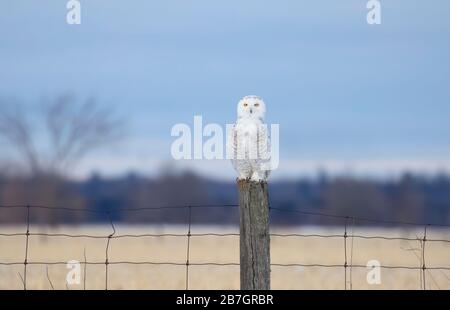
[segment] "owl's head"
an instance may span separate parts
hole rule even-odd
[[[264,121],[265,117],[266,109],[264,101],[260,98],[256,96],[246,96],[240,100],[238,104],[237,110],[238,118],[241,119],[253,119],[257,120]]]

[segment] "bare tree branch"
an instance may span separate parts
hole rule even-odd
[[[35,148],[31,134],[32,130],[29,122],[22,110],[20,108],[19,104],[15,103],[8,104],[1,101],[0,107],[2,107],[0,110],[0,135],[3,135],[6,139],[24,157],[32,173],[34,174],[38,173],[40,169],[40,165],[37,152]]]
[[[74,106],[67,103],[58,105],[64,117],[61,117],[63,127],[59,131],[58,142],[55,146],[57,155],[56,162],[59,169],[63,169],[72,166],[82,159],[87,153],[108,143],[115,141],[120,138],[122,131],[121,121],[115,117],[111,109],[98,105],[91,99],[83,104],[78,110],[70,108]]]
[[[15,103],[14,108],[0,108],[0,135],[4,136],[23,156],[32,173],[36,174],[40,172],[63,174],[71,167],[75,165],[92,150],[102,147],[109,143],[119,140],[123,134],[123,121],[113,113],[112,109],[98,104],[91,98],[82,103],[77,103],[72,95],[64,95],[47,104],[44,110],[44,122],[52,152],[46,156],[41,146],[38,152],[35,147],[33,136],[34,132],[24,114],[20,110],[19,105]],[[1,107],[7,106],[1,103]]]

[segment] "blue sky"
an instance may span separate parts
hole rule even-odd
[[[278,177],[311,173],[319,168],[334,171],[374,174],[394,173],[405,169],[433,171],[442,168],[450,169],[450,57],[450,1],[382,0],[382,24],[374,26],[366,23],[366,0],[330,1],[143,1],[95,0],[81,1],[82,24],[76,26],[66,24],[66,0],[16,1],[1,1],[0,21],[0,96],[15,97],[30,105],[30,114],[40,100],[70,91],[81,99],[93,95],[102,103],[114,105],[130,123],[129,137],[118,147],[97,151],[79,165],[74,175],[85,175],[94,169],[106,174],[118,173],[131,169],[153,174],[162,164],[190,167],[209,174],[228,177],[234,174],[229,163],[218,162],[174,163],[170,158],[171,126],[180,122],[192,123],[194,114],[203,114],[204,121],[223,124],[234,122],[236,102],[244,95],[255,94],[264,98],[268,107],[268,122],[281,124],[281,165]]]

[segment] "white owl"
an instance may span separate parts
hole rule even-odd
[[[229,132],[227,143],[228,151],[231,156],[232,164],[239,175],[238,179],[249,179],[253,181],[259,182],[267,180],[269,174],[268,163],[270,160],[270,143],[267,131],[267,125],[264,123],[266,110],[265,104],[263,100],[256,96],[246,96],[239,101],[237,108],[237,121]]]

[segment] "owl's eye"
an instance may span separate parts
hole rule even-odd
[[[247,107],[249,105],[246,103],[244,103],[244,107]]]
[[[255,103],[254,105],[255,107],[259,107],[259,103]]]

